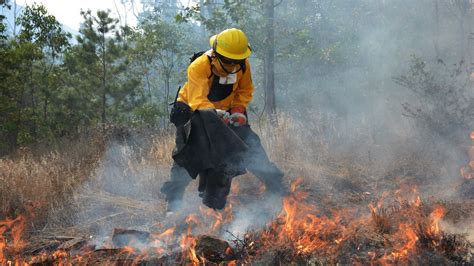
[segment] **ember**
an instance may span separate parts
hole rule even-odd
[[[59,264],[76,263],[94,263],[100,261],[119,261],[135,264],[143,262],[201,264],[209,261],[214,262],[227,261],[231,264],[238,262],[242,263],[312,261],[324,263],[372,263],[383,264],[414,263],[423,258],[435,262],[442,262],[447,249],[452,249],[450,260],[461,261],[468,257],[469,249],[462,237],[454,238],[444,233],[439,223],[446,212],[442,205],[435,205],[421,201],[420,195],[414,194],[415,189],[405,192],[398,190],[392,193],[383,193],[381,199],[364,210],[350,209],[328,209],[318,205],[310,199],[302,179],[297,179],[292,183],[290,195],[283,199],[283,210],[264,230],[248,232],[243,239],[237,239],[231,244],[210,236],[218,234],[222,227],[232,221],[232,207],[220,213],[203,208],[200,215],[192,214],[186,218],[187,229],[183,232],[176,231],[176,227],[153,233],[124,229],[115,229],[112,238],[114,248],[91,248],[90,242],[74,240],[73,244],[64,244],[56,250],[35,255],[26,253],[21,233],[25,225],[25,219],[21,216],[13,220],[7,220],[0,223],[0,262],[4,264],[10,261],[16,262],[35,263],[53,262]],[[195,235],[196,229],[202,230],[207,225],[207,235]],[[403,195],[410,195],[408,200],[403,200]],[[389,199],[395,199],[388,206]]]
[[[329,199],[318,198],[303,178],[298,178],[291,183],[289,195],[282,199],[282,208],[279,214],[262,228],[252,228],[242,236],[236,236],[231,232],[226,232],[236,217],[235,207],[244,203],[236,194],[241,189],[238,182],[234,183],[227,207],[222,212],[202,207],[168,227],[164,226],[152,232],[118,228],[111,230],[111,237],[102,241],[81,237],[56,237],[54,242],[43,244],[40,248],[30,233],[24,234],[27,223],[26,215],[0,222],[0,264],[30,264],[35,263],[58,264],[101,264],[120,263],[134,265],[144,263],[167,264],[191,264],[195,265],[224,262],[230,265],[250,263],[254,264],[309,262],[324,264],[379,264],[383,265],[433,263],[469,263],[472,255],[471,243],[461,235],[449,234],[444,231],[441,222],[452,209],[442,202],[424,198],[415,185],[403,184],[397,189],[381,193],[377,198],[376,191],[363,192],[365,204],[352,205],[336,204]],[[255,192],[257,198],[263,196]],[[221,240],[230,238],[229,242]],[[256,186],[256,190],[264,190]]]

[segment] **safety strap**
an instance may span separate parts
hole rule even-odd
[[[175,106],[177,101],[177,97],[178,98],[181,87],[182,86],[179,86],[177,91],[176,94],[175,98],[173,102],[168,105],[172,106],[171,105]]]

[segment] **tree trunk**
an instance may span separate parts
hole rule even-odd
[[[469,70],[469,62],[465,62],[469,60],[468,51],[468,45],[469,34],[466,30],[466,22],[469,23],[470,8],[471,6],[470,0],[458,0],[456,2],[459,14],[459,38],[460,42],[459,44],[460,60],[464,62],[466,72],[470,71]]]
[[[460,56],[461,60],[465,62],[466,60],[466,42],[467,38],[466,37],[465,26],[465,22],[466,16],[463,14],[462,13],[460,20],[460,25],[459,23],[460,29],[460,41],[461,39],[460,46],[460,50],[461,54]]]
[[[165,95],[164,106],[164,110],[166,115],[164,121],[164,126],[166,129],[168,124],[166,121],[168,120],[169,116],[168,104],[170,89],[170,73],[167,72],[165,75]]]
[[[32,115],[31,113],[30,128],[31,135],[35,143],[36,142],[37,142],[38,137],[37,130],[37,113],[36,106],[37,108],[36,101],[36,86],[33,81],[33,64],[31,63],[29,72],[30,76],[30,96]]]
[[[474,73],[474,31],[473,27],[474,19],[474,2],[470,2],[470,8],[468,12],[468,19],[467,17],[468,24],[467,35],[468,33],[467,48],[467,53],[469,58],[468,67],[469,75],[471,75],[471,73]]]
[[[275,119],[276,109],[275,95],[274,76],[274,0],[266,0],[265,3],[266,27],[266,43],[267,47],[265,52],[264,63],[264,76],[265,104],[265,110],[267,114],[272,120]]]
[[[199,0],[199,6],[201,9],[201,15],[203,15],[205,19],[209,19],[209,15],[204,12],[205,11],[204,8],[203,10],[205,1],[203,0]],[[204,40],[206,39],[207,35],[206,31],[206,27],[201,26],[200,28],[199,26],[201,38]],[[209,8],[208,6],[207,8]]]
[[[106,119],[106,54],[105,33],[102,33],[102,72],[103,70],[102,77],[102,112],[101,117],[102,123],[105,127]]]
[[[48,99],[46,96],[44,100],[43,113],[43,120],[45,125],[47,125],[48,114],[47,110],[48,104]]]
[[[7,154],[13,153],[17,148],[18,146],[18,138],[19,132],[18,128],[15,128],[15,129],[8,132],[7,135],[8,147],[6,153]]]
[[[20,91],[19,98],[15,101],[16,105],[14,110],[11,114],[11,118],[6,120],[11,120],[14,122],[14,126],[9,128],[5,135],[7,144],[5,154],[10,154],[14,152],[17,148],[19,143],[18,142],[18,137],[23,126],[22,114],[25,107],[24,91],[24,87]]]
[[[13,37],[16,38],[16,29],[17,21],[16,23],[17,17],[17,4],[16,0],[14,0],[13,7],[14,5],[13,12]]]
[[[143,72],[145,76],[146,86],[148,93],[148,95],[150,103],[152,102],[152,91],[149,77],[149,73],[150,69],[149,68],[146,64],[147,63],[142,63],[142,66]]]
[[[438,0],[435,0],[434,2],[435,6],[435,10],[434,16],[435,22],[434,41],[434,47],[437,60],[438,59],[440,58],[439,51],[439,35],[440,31],[439,14],[439,5]]]

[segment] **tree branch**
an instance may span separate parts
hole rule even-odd
[[[279,0],[281,1],[273,6],[274,8],[280,5],[283,1],[284,0]]]

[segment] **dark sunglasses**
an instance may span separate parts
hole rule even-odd
[[[222,63],[232,65],[240,65],[245,61],[243,60],[238,60],[230,59],[218,54],[217,57]]]

